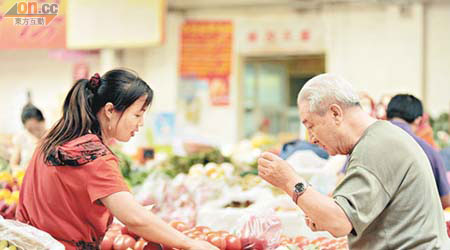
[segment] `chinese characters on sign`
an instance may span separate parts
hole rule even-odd
[[[324,25],[322,21],[318,19],[304,19],[296,17],[270,20],[248,20],[240,22],[235,31],[236,48],[235,49],[240,54],[249,55],[284,54],[322,53],[326,49],[324,35]]]
[[[0,1],[0,28],[1,32],[0,37],[0,49],[40,48],[65,48],[66,44],[66,18],[65,13],[67,0],[50,0],[28,1],[29,2],[5,0],[7,1]]]
[[[41,26],[45,25],[45,20],[43,17],[35,18],[26,18],[16,17],[14,20],[14,25],[19,26]]]

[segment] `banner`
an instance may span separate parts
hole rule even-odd
[[[162,44],[164,38],[165,16],[167,9],[165,0],[70,0],[68,4],[67,21],[68,19],[67,36],[67,48],[72,49],[91,49],[145,47],[158,45]]]
[[[182,27],[180,65],[179,69],[181,77],[192,77],[205,80],[209,83],[209,92],[210,100],[212,105],[229,105],[229,78],[231,70],[232,45],[233,37],[233,27],[231,21],[195,21],[191,20],[184,23]]]

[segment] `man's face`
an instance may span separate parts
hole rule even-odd
[[[328,152],[331,155],[335,155],[340,153],[338,149],[340,141],[338,138],[337,127],[330,113],[332,111],[328,110],[323,116],[310,112],[310,107],[308,101],[302,101],[299,105],[299,112],[300,118],[302,122],[308,130],[308,134],[310,135],[310,142],[318,145]]]

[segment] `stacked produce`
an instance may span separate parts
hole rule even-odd
[[[8,171],[1,171],[0,174],[0,214],[3,218],[7,219],[11,219],[15,218],[15,213],[17,205],[19,198],[20,187],[22,183],[24,175],[24,171],[20,170],[13,175]]]
[[[6,240],[0,240],[0,250],[17,250],[17,246],[16,246],[13,244]]]
[[[160,169],[169,176],[173,178],[180,174],[188,174],[192,166],[205,166],[209,163],[213,163],[220,164],[226,162],[230,162],[229,158],[222,155],[222,153],[217,149],[213,149],[205,152],[200,152],[183,156],[173,155],[165,162],[160,166]]]
[[[217,231],[205,226],[198,226],[190,228],[188,225],[180,221],[172,221],[169,225],[193,239],[208,241],[222,250],[242,250],[246,249],[261,250],[266,249],[289,250],[341,250],[348,249],[347,239],[343,238],[335,239],[323,237],[319,237],[315,239],[310,239],[304,236],[290,237],[282,235],[277,241],[276,245],[269,248],[261,239],[256,237],[250,241],[241,231],[236,234],[221,230]],[[118,224],[112,224],[106,234],[101,245],[101,250],[151,250],[155,249],[174,250],[174,249],[162,246],[156,243],[148,242],[132,233],[125,227]]]
[[[140,185],[145,181],[149,173],[149,171],[141,167],[134,167],[133,164],[133,160],[126,154],[119,149],[118,148],[114,148],[113,150],[114,154],[118,157],[119,161],[119,166],[122,174],[125,180],[129,186],[130,188],[135,186]]]

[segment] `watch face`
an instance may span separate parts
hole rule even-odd
[[[304,183],[302,182],[298,183],[295,185],[295,191],[298,192],[302,192],[304,191],[306,187]]]

